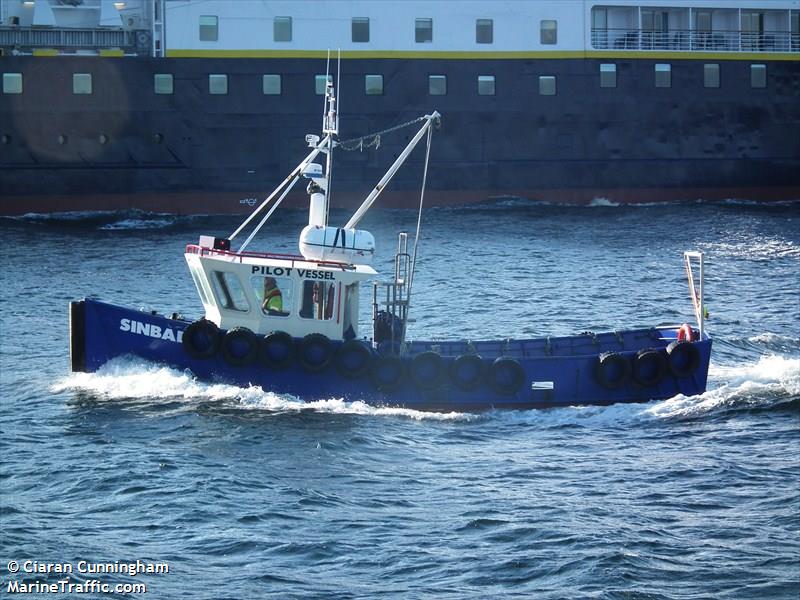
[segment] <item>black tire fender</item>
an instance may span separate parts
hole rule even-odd
[[[668,370],[668,360],[664,351],[659,349],[652,348],[640,350],[634,359],[632,367],[632,378],[639,384],[645,387],[652,387],[658,385],[662,381]]]
[[[295,361],[296,349],[294,340],[287,332],[281,331],[274,331],[261,339],[259,354],[259,361],[264,365],[273,369],[279,370],[288,368]]]
[[[625,357],[618,353],[614,352],[607,352],[600,355],[597,360],[595,368],[595,376],[598,383],[607,389],[611,390],[621,388],[629,382],[632,370],[630,361]]]
[[[206,360],[216,355],[219,349],[221,338],[220,331],[216,324],[204,318],[193,322],[184,330],[182,338],[182,345],[186,353],[192,358]]]
[[[330,339],[325,335],[318,333],[311,333],[302,338],[298,346],[297,357],[298,361],[304,369],[310,372],[320,372],[326,369],[330,364],[333,358],[333,348]]]
[[[487,379],[490,388],[499,395],[510,396],[519,392],[523,385],[526,377],[525,372],[520,363],[515,359],[507,357],[498,357],[490,366],[488,370]]]
[[[224,359],[229,365],[238,367],[252,365],[258,357],[259,351],[259,342],[258,338],[250,329],[242,327],[238,327],[228,331],[222,338],[221,345],[221,352]],[[246,349],[244,353],[240,354],[236,352],[237,346],[246,345]]]
[[[406,374],[406,367],[405,363],[400,357],[393,355],[379,355],[371,363],[369,371],[370,378],[376,388],[383,392],[390,392],[399,388],[403,382]]]
[[[697,370],[700,365],[701,360],[700,353],[697,347],[694,343],[686,341],[673,341],[667,347],[669,367],[675,377],[682,378],[690,376]]]
[[[457,357],[451,364],[449,370],[450,381],[458,388],[464,391],[474,391],[480,387],[485,375],[485,363],[479,354],[464,354]]]
[[[410,362],[410,375],[416,386],[421,389],[431,389],[436,387],[441,384],[444,379],[445,374],[444,361],[442,357],[439,353],[431,351],[424,351],[414,356]]]
[[[369,370],[373,355],[372,349],[365,343],[359,340],[348,340],[339,346],[334,359],[334,365],[337,372],[344,377],[351,379],[357,379],[363,377]]]

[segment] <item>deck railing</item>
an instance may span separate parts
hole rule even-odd
[[[652,50],[743,52],[800,52],[800,34],[787,31],[766,31],[762,33],[737,30],[727,30],[703,31],[691,30],[653,31],[622,28],[610,29],[593,28],[591,32],[591,41],[593,49]]]
[[[24,53],[37,48],[49,48],[65,50],[94,50],[102,48],[117,48],[134,51],[149,47],[150,32],[142,31],[112,29],[38,28],[0,27],[0,47],[18,49]]]

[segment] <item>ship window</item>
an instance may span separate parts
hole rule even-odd
[[[369,18],[357,17],[352,18],[352,42],[358,42],[362,43],[370,41],[370,37]]]
[[[483,44],[493,44],[493,19],[476,19],[476,43]]]
[[[429,75],[429,95],[446,95],[447,91],[447,79],[445,75]]]
[[[539,95],[556,95],[556,76],[539,76]]]
[[[216,95],[226,95],[228,92],[228,76],[225,74],[209,74],[209,94]]]
[[[262,89],[264,95],[280,95],[282,92],[282,83],[280,74],[264,74],[262,78]]]
[[[22,84],[22,73],[3,73],[3,94],[22,94],[23,89]]]
[[[335,282],[320,282],[305,280],[303,286],[303,295],[300,316],[307,319],[325,320],[329,320],[333,317],[335,308],[335,292],[336,286]]]
[[[174,89],[173,76],[172,74],[166,74],[156,73],[154,76],[154,94],[173,94]]]
[[[791,11],[791,43],[790,47],[791,51],[795,52],[800,51],[800,11]]]
[[[212,271],[212,280],[214,287],[214,292],[220,307],[230,310],[241,312],[249,312],[250,306],[239,279],[232,272]]]
[[[591,33],[592,37],[592,44],[594,48],[603,49],[609,47],[608,16],[607,8],[592,7],[592,29]]]
[[[216,16],[201,15],[199,18],[199,41],[218,41],[218,17]]]
[[[212,305],[206,293],[206,290],[203,284],[203,278],[199,271],[198,267],[190,267],[190,272],[199,294],[202,302],[205,305]]]
[[[552,45],[557,43],[557,20],[541,20],[540,25],[540,43],[543,45]]]
[[[324,95],[326,86],[326,80],[332,82],[332,75],[319,75],[315,75],[315,91],[316,95]]]
[[[767,68],[765,64],[751,64],[751,87],[756,88],[766,88],[767,78]]]
[[[293,302],[293,283],[291,278],[285,277],[262,276],[256,275],[251,278],[251,286],[261,308],[262,313],[270,316],[285,317],[290,315]],[[280,267],[275,269],[280,271]]]
[[[671,87],[671,64],[656,63],[654,68],[655,70],[655,87],[662,88],[667,88]]]
[[[482,75],[478,77],[478,95],[495,95],[495,76],[491,75]]]
[[[365,91],[366,95],[383,95],[383,76],[378,74],[379,75],[374,75],[366,74],[365,77]]]
[[[275,42],[292,42],[292,17],[275,17],[273,28]]]
[[[432,31],[433,27],[431,18],[417,18],[415,21],[415,42],[420,43],[432,43]]]
[[[617,88],[617,71],[616,64],[610,63],[600,64],[600,88]]]
[[[704,87],[709,88],[720,88],[720,68],[719,64],[704,64]]]
[[[92,94],[92,75],[89,73],[73,73],[73,94]]]

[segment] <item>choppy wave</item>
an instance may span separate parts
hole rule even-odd
[[[435,420],[442,421],[469,420],[477,417],[468,413],[433,413],[394,407],[375,407],[360,401],[348,401],[338,398],[307,402],[293,396],[265,391],[260,386],[242,387],[217,383],[207,383],[197,380],[191,372],[153,364],[137,358],[121,357],[110,361],[95,373],[74,373],[53,386],[52,392],[78,391],[89,393],[101,400],[125,400],[150,404],[160,401],[183,401],[189,409],[193,403],[206,402],[216,402],[228,408],[247,410],[260,410],[279,413],[286,412],[315,411],[324,413],[404,417],[417,420]]]
[[[121,211],[72,211],[52,213],[28,213],[16,216],[3,217],[16,222],[43,225],[71,226],[102,230],[143,230],[162,229],[179,224],[191,222],[208,217],[208,215],[177,215],[169,213],[152,212],[133,209]]]
[[[462,412],[434,413],[395,407],[374,407],[362,401],[348,401],[338,398],[307,402],[293,396],[266,391],[259,386],[243,387],[218,383],[208,383],[197,380],[191,372],[153,364],[138,358],[123,357],[112,360],[95,373],[74,373],[52,387],[53,392],[79,391],[90,394],[100,401],[107,400],[128,401],[134,404],[156,405],[160,402],[181,402],[187,411],[200,403],[214,402],[228,409],[261,411],[278,413],[308,411],[324,413],[407,418],[417,420],[452,421],[472,421],[486,416]],[[530,422],[546,427],[574,425],[595,427],[665,419],[693,419],[721,414],[740,409],[768,408],[800,400],[800,360],[771,354],[751,363],[734,366],[712,366],[709,375],[709,390],[702,395],[689,397],[680,395],[671,399],[639,404],[618,404],[610,406],[581,406],[525,411],[498,411],[493,413],[496,419]]]

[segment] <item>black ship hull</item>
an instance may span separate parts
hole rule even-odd
[[[426,203],[465,204],[505,196],[559,203],[588,203],[599,200],[622,203],[739,198],[759,201],[800,200],[800,60],[767,60],[768,87],[751,88],[749,60],[673,59],[670,88],[655,88],[653,70],[663,58],[623,58],[501,59],[344,59],[340,88],[342,118],[340,138],[351,138],[388,128],[435,109],[445,116],[431,158]],[[291,161],[303,147],[305,134],[319,129],[323,97],[313,95],[314,76],[325,72],[324,61],[310,58],[168,59],[18,56],[0,58],[3,72],[23,73],[23,94],[0,94],[0,214],[96,210],[136,209],[178,213],[247,213],[295,166]],[[339,153],[331,190],[334,206],[354,205],[360,202],[408,141],[409,129],[382,136],[378,148]],[[423,156],[397,177],[380,202],[387,206],[411,206],[417,204]],[[617,88],[600,88],[599,65],[610,61],[617,65]],[[165,96],[153,93],[153,76],[157,73],[173,73],[174,93]],[[262,93],[262,74],[281,73],[282,94],[271,96]],[[92,74],[92,94],[72,94],[72,73]],[[703,87],[704,63],[720,63],[721,87]],[[364,94],[364,74],[383,74],[384,95]],[[447,95],[431,96],[428,92],[428,74],[447,75]],[[209,95],[208,74],[227,74],[228,94]],[[477,95],[477,76],[495,75],[496,95]],[[556,76],[557,95],[539,96],[539,75]]]

